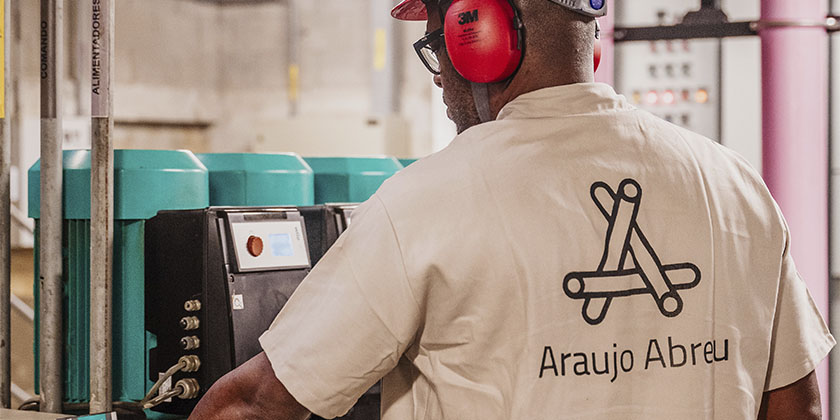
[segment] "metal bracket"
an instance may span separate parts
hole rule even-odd
[[[840,30],[840,22],[837,17],[829,16],[824,21],[816,20],[781,20],[765,21],[761,20],[750,23],[750,27],[753,31],[758,32],[764,29],[779,28],[790,28],[794,27],[799,28],[823,28],[831,32]]]
[[[798,20],[726,22],[713,23],[709,22],[688,24],[684,23],[668,26],[638,27],[615,27],[613,34],[614,42],[641,41],[674,40],[683,39],[710,39],[758,35],[761,30],[773,28],[823,28],[830,32],[840,32],[840,18],[836,16],[828,16],[824,21],[814,20]]]
[[[613,32],[614,42],[672,40],[693,39],[709,39],[746,36],[756,36],[756,32],[750,28],[751,22],[729,22],[723,23],[682,24],[667,26],[639,27],[616,27]]]

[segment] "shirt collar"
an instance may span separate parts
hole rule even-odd
[[[498,115],[497,120],[512,119],[529,119],[554,117],[585,114],[611,110],[632,109],[623,96],[616,94],[611,86],[601,83],[578,83],[566,85],[550,87],[523,94],[519,96],[504,106]]]

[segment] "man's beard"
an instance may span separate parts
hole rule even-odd
[[[476,125],[481,124],[481,120],[475,107],[473,104],[462,103],[464,104],[454,105],[447,108],[447,117],[454,122],[456,126],[457,132],[459,134]]]

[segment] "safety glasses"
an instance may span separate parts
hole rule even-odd
[[[440,75],[440,63],[437,56],[438,51],[444,46],[444,36],[443,27],[426,35],[412,45],[423,63],[429,71],[436,75]]]

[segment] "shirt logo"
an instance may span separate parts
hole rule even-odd
[[[642,197],[642,188],[634,179],[624,179],[615,193],[607,183],[595,182],[590,191],[592,199],[608,222],[603,256],[596,271],[571,272],[564,277],[563,288],[567,296],[576,300],[583,300],[582,315],[585,321],[591,325],[598,325],[604,320],[613,299],[648,294],[664,317],[677,317],[682,311],[684,303],[679,291],[696,287],[701,282],[701,272],[693,263],[662,264],[653,247],[636,221]]]

